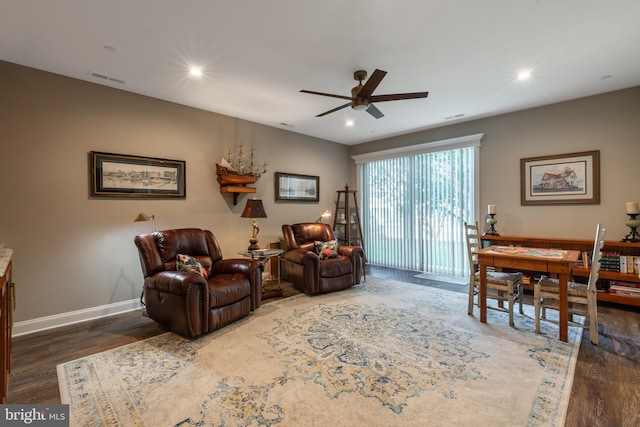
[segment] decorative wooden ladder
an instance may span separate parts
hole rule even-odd
[[[350,190],[347,183],[344,190],[337,190],[336,206],[334,212],[334,218],[333,227],[336,238],[340,244],[360,246],[365,253],[364,259],[366,263],[366,257],[365,244],[363,236],[357,198],[357,190]],[[350,195],[352,199],[353,207],[350,203]],[[341,204],[341,198],[344,198],[343,202]]]

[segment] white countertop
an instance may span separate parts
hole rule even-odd
[[[0,277],[3,277],[5,274],[12,257],[13,251],[13,249],[1,248],[0,249]]]

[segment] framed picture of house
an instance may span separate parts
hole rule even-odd
[[[98,152],[90,152],[91,197],[176,198],[182,199],[186,198],[185,161]]]
[[[308,202],[319,202],[319,176],[304,175],[275,172],[275,202],[289,201]]]
[[[600,177],[599,150],[521,159],[521,205],[581,204],[600,204]]]

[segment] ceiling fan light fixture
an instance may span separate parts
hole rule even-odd
[[[368,99],[361,98],[357,98],[352,101],[352,109],[353,109],[357,111],[363,111],[367,109],[369,104],[369,103]]]
[[[351,89],[351,97],[345,96],[306,90],[301,90],[300,92],[342,99],[351,101],[315,116],[322,117],[350,106],[357,111],[366,111],[377,120],[385,116],[374,104],[380,102],[422,98],[427,98],[428,92],[403,93],[380,95],[373,95],[373,93],[388,72],[376,69],[363,86],[362,81],[368,76],[365,70],[359,70],[354,73],[354,79],[359,81],[359,84]]]

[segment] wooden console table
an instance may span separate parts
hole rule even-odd
[[[11,342],[13,318],[13,312],[14,288],[12,280],[12,258],[13,250],[2,248],[0,250],[0,367],[1,371],[0,376],[0,403],[4,404],[7,403],[9,383],[9,376],[11,368]]]
[[[522,246],[540,248],[549,248],[581,251],[582,253],[592,251],[594,240],[537,238],[518,236],[487,236],[481,236],[482,247],[487,247],[491,245],[516,246]],[[629,242],[605,241],[602,252],[617,252],[623,255],[628,255],[640,257],[640,242]],[[613,280],[636,283],[640,283],[640,278],[638,274],[601,270],[599,272],[599,283]],[[640,306],[640,298],[629,297],[610,293],[606,291],[599,290],[597,294],[598,301],[602,301],[635,306]],[[572,273],[575,281],[586,282],[590,273],[590,269],[583,267],[573,267]],[[524,287],[531,290],[534,286],[530,285]]]

